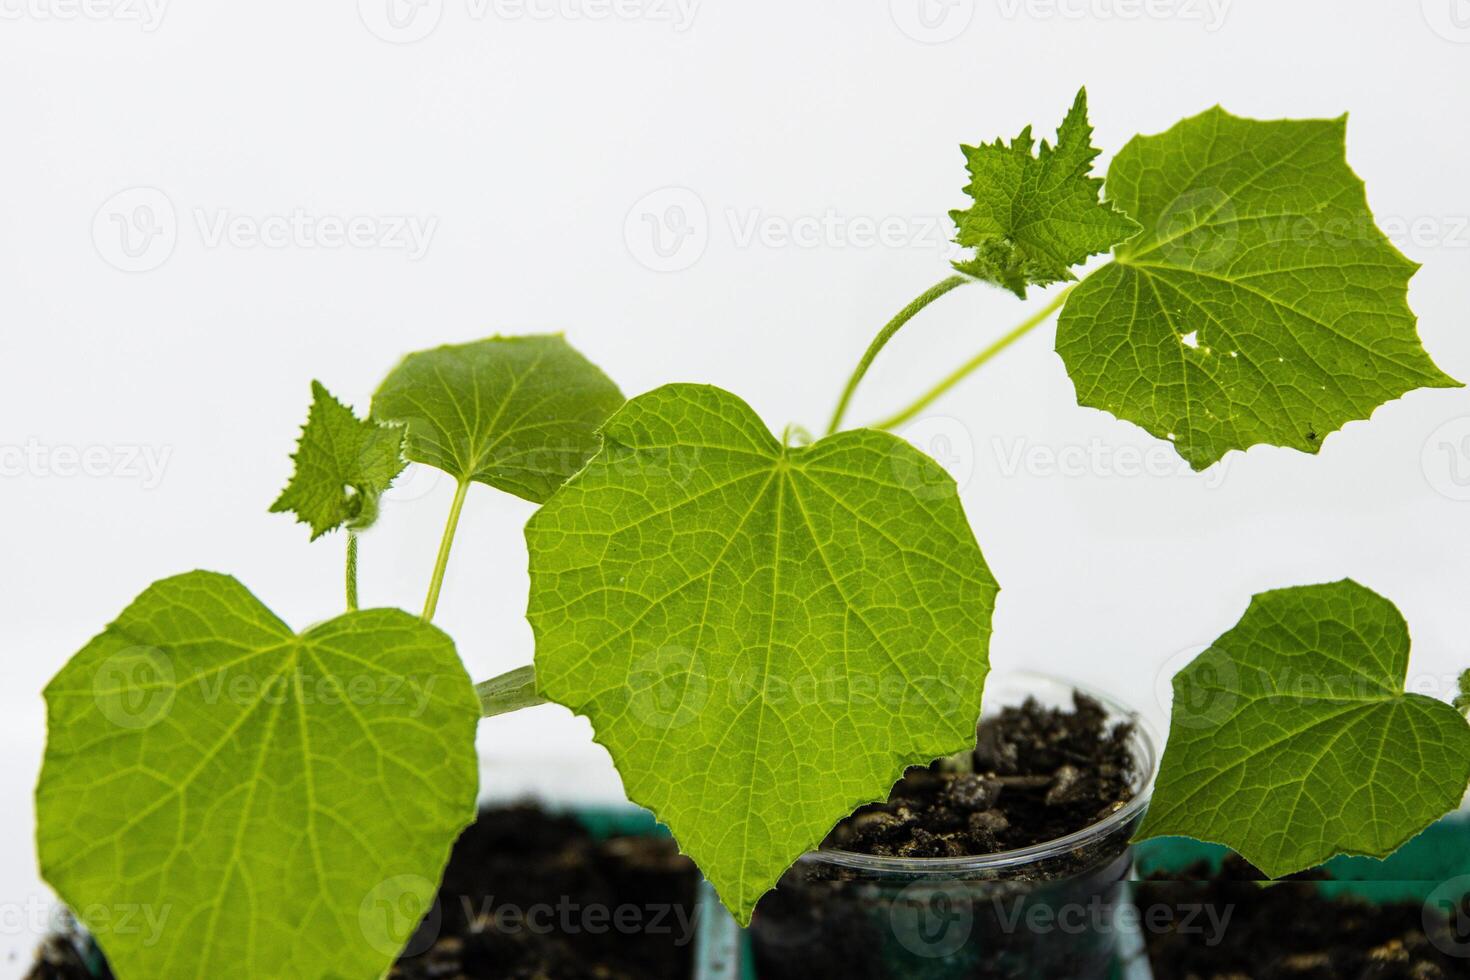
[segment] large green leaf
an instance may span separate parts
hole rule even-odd
[[[403,431],[398,428],[356,418],[351,409],[332,396],[322,384],[312,382],[313,401],[293,459],[296,468],[287,487],[271,507],[271,513],[293,511],[312,529],[312,539],[346,524],[354,528],[368,527],[376,517],[378,499],[406,465],[402,456]]]
[[[407,424],[407,457],[448,472],[458,479],[482,482],[538,503],[544,501],[598,449],[597,429],[624,400],[615,384],[557,334],[496,338],[409,354],[387,377],[373,398],[373,418]]]
[[[954,263],[958,270],[976,278],[999,284],[1024,298],[1027,285],[1043,285],[1075,278],[1071,268],[1139,232],[1137,224],[1098,198],[1102,180],[1091,176],[1092,164],[1099,152],[1092,144],[1085,89],[1080,91],[1059,129],[1055,147],[1043,140],[1035,154],[1030,126],[1008,144],[1000,140],[978,146],[963,146],[971,181],[964,190],[974,200],[968,209],[950,212],[958,228],[956,243],[976,250],[972,258]]]
[[[1411,644],[1406,624],[1393,603],[1352,581],[1271,591],[1255,596],[1241,620],[1174,678],[1174,707],[1170,737],[1141,836],[1182,835],[1227,844],[1274,878],[1292,873],[1343,853],[1384,857],[1460,802],[1470,778],[1470,726],[1449,704],[1404,691]]]
[[[1458,386],[1422,350],[1405,291],[1417,266],[1397,251],[1373,222],[1362,183],[1345,161],[1345,119],[1268,122],[1237,118],[1216,107],[1159,135],[1133,138],[1111,163],[1106,185],[1109,198],[1144,227],[1141,233],[1115,250],[1116,260],[1084,280],[1068,298],[1059,322],[1056,343],[1083,405],[1104,409],[1174,443],[1181,456],[1199,470],[1231,451],[1263,442],[1316,453],[1326,435],[1414,388]]]
[[[936,463],[897,438],[871,430],[846,431],[801,449],[780,445],[743,401],[715,387],[673,384],[633,399],[607,422],[604,449],[533,517],[527,526],[532,582],[528,615],[537,637],[536,668],[542,694],[588,716],[621,772],[630,797],[654,810],[742,920],[788,866],[857,805],[884,796],[905,767],[973,745],[996,588],[966,520],[953,482]]]
[[[194,572],[156,582],[71,660],[46,688],[50,733],[37,795],[39,851],[43,875],[98,937],[119,980],[170,978],[380,978],[431,901],[451,844],[475,813],[477,697],[447,635],[396,609],[353,612],[296,635],[232,577]]]

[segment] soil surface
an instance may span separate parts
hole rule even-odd
[[[690,975],[693,958],[698,872],[667,837],[614,837],[596,841],[577,820],[528,806],[484,810],[456,844],[435,906],[405,947],[405,953],[387,975],[390,980],[682,980]],[[61,935],[45,943],[27,980],[92,980],[74,942]]]
[[[892,791],[887,802],[865,806],[838,825],[822,846],[876,855],[911,857],[950,857],[986,854],[1042,843],[1082,829],[1123,807],[1133,796],[1134,763],[1128,747],[1131,725],[1108,725],[1105,709],[1096,701],[1078,693],[1072,710],[1044,708],[1032,699],[1020,707],[1009,707],[979,725],[976,750],[960,760],[949,759],[910,769]]]
[[[1239,857],[1231,856],[1217,874],[1203,863],[1162,880],[1153,879],[1136,889],[1136,902],[1145,925],[1152,908],[1167,926],[1143,929],[1155,980],[1358,980],[1441,980],[1470,977],[1470,959],[1449,955],[1458,941],[1463,951],[1470,935],[1454,936],[1450,922],[1431,915],[1434,936],[1426,932],[1425,908],[1417,903],[1371,904],[1352,897],[1324,898],[1306,879],[1324,879],[1319,871],[1264,888],[1257,883],[1266,877]],[[1188,926],[1181,910],[1202,909],[1206,914],[1192,915]],[[1470,922],[1469,905],[1460,913]]]
[[[1128,826],[1124,825],[1105,837],[1026,866],[996,880],[926,883],[896,875],[879,876],[828,862],[801,862],[757,906],[751,935],[761,980],[878,980],[909,976],[949,980],[1078,980],[1106,976],[1113,954],[1113,938],[1103,927],[1079,934],[1020,926],[1029,910],[1050,911],[1118,901],[1127,865]],[[1093,699],[1076,694],[1072,709],[1049,709],[1032,700],[982,721],[973,753],[909,770],[884,802],[861,808],[830,832],[823,846],[874,855],[920,858],[982,855],[1045,842],[1083,829],[1125,806],[1133,797],[1134,761],[1129,749],[1131,725],[1108,723],[1106,710]]]

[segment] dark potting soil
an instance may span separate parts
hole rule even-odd
[[[1444,980],[1470,977],[1470,960],[1462,955],[1470,936],[1454,934],[1450,919],[1417,903],[1372,904],[1352,896],[1324,897],[1310,881],[1327,878],[1320,871],[1262,888],[1266,876],[1233,854],[1216,873],[1205,862],[1181,872],[1152,878],[1134,891],[1155,980],[1368,980]],[[1470,922],[1470,902],[1459,913]],[[1150,909],[1154,909],[1156,924],[1150,925]]]
[[[891,791],[888,801],[865,806],[837,825],[822,846],[875,855],[909,857],[954,857],[995,853],[1049,841],[1084,828],[1123,807],[1133,796],[1134,762],[1128,746],[1131,725],[1108,725],[1106,710],[1095,700],[1077,693],[1072,710],[1045,708],[1029,698],[1022,707],[1007,707],[997,716],[979,724],[976,749],[961,760],[948,759],[910,769]]]
[[[693,961],[698,873],[668,837],[616,836],[596,841],[579,821],[530,806],[486,809],[456,843],[434,908],[419,927],[388,975],[389,980],[675,980],[690,976]],[[27,980],[93,980],[71,941],[59,936],[45,943]]]
[[[1104,927],[1083,935],[1026,928],[1025,914],[1117,902],[1127,867],[1128,826],[1100,839],[1033,863],[1001,880],[927,883],[891,875],[887,878],[830,862],[804,862],[791,869],[757,907],[751,930],[758,974],[764,980],[858,980],[914,976],[960,980],[1076,980],[1107,975],[1114,943]],[[872,855],[922,858],[982,855],[1042,843],[1083,829],[1124,807],[1134,797],[1135,762],[1129,748],[1130,724],[1109,724],[1104,707],[1079,693],[1070,710],[1046,708],[1032,699],[981,722],[974,752],[909,770],[883,802],[862,807],[830,832],[823,846]]]

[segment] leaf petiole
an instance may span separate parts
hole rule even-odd
[[[358,609],[358,537],[356,532],[348,530],[347,542],[346,567],[345,575],[346,583],[346,598],[348,611],[354,611]]]
[[[881,430],[891,429],[909,420],[995,356],[1051,317],[1063,304],[1074,285],[1069,285],[1058,293],[1051,302],[981,351],[952,372],[903,410],[869,426]]]
[[[480,698],[482,717],[486,718],[549,702],[537,692],[534,665],[526,665],[476,685],[476,691]]]
[[[436,608],[453,541],[463,506],[471,481],[466,478],[458,482],[440,545],[431,581],[422,616],[423,621],[432,621]]]
[[[835,433],[840,426],[856,389],[878,354],[901,328],[920,311],[947,293],[960,286],[975,280],[963,275],[952,275],[931,287],[897,313],[882,329],[870,344],[848,381],[826,431],[827,436]]]

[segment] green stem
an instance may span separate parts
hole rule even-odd
[[[358,609],[358,537],[356,532],[349,530],[347,540],[346,573],[346,591],[347,607],[350,612]]]
[[[891,429],[909,420],[985,363],[1045,321],[1062,306],[1072,287],[1068,286],[1056,295],[1051,302],[953,371],[906,408],[870,426],[879,429]]]
[[[871,343],[848,381],[825,434],[830,435],[836,432],[841,424],[856,389],[878,354],[901,328],[921,310],[950,291],[972,280],[964,275],[953,275],[932,286],[900,311],[878,334]]]
[[[480,699],[483,717],[489,717],[549,702],[537,693],[535,669],[531,664],[516,669],[476,685],[476,691]]]
[[[450,552],[462,509],[470,484],[470,480],[464,479],[458,483],[442,538],[422,617],[426,621],[431,621],[435,613],[442,584]]]

